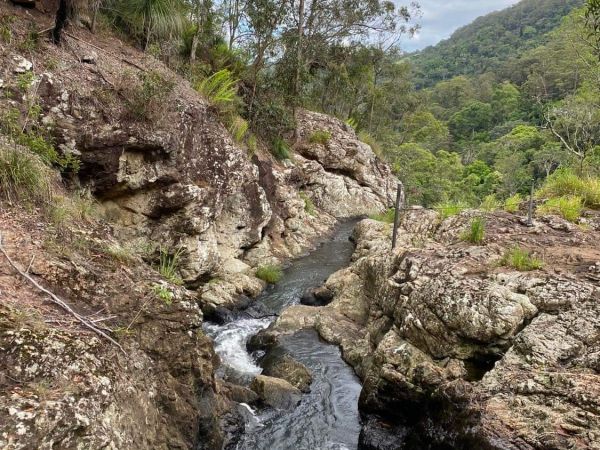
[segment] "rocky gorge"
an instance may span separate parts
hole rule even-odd
[[[0,148],[18,154],[30,153],[28,141],[19,141],[21,131],[35,126],[49,134],[61,157],[77,161],[77,169],[62,171],[36,160],[48,182],[41,202],[30,202],[7,194],[0,197],[0,415],[0,449],[190,449],[277,448],[288,431],[330,434],[331,450],[355,445],[361,449],[600,449],[600,249],[600,216],[590,213],[579,227],[554,216],[536,218],[533,228],[524,225],[522,213],[467,211],[445,219],[436,211],[415,207],[403,210],[396,249],[391,250],[391,224],[359,217],[385,212],[393,205],[397,182],[390,169],[347,123],[326,115],[298,108],[291,158],[278,161],[262,143],[253,152],[237,141],[222,121],[217,108],[162,63],[109,33],[92,35],[85,28],[73,27],[60,47],[42,38],[34,49],[0,43]],[[26,41],[30,28],[50,29],[53,18],[41,7],[26,10],[1,1],[0,16],[8,17],[14,41]],[[246,328],[238,346],[249,372],[230,367],[218,340],[240,319]],[[516,244],[525,246],[545,261],[538,269],[522,273],[501,264],[504,253]],[[460,238],[475,216],[489,224],[484,242],[473,246]],[[262,266],[289,266],[280,285],[270,288],[256,274]],[[155,76],[170,87],[159,99],[136,99]],[[311,440],[280,448],[318,448],[325,439],[309,435]],[[312,414],[320,423],[307,431],[298,418]],[[313,404],[329,395],[332,399],[326,414]],[[47,291],[64,301],[77,315],[65,311]],[[326,143],[311,139],[317,133],[327,133]]]

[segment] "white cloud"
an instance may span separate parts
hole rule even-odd
[[[420,49],[435,44],[441,40],[447,38],[458,28],[471,22],[476,18],[492,11],[500,10],[510,6],[518,2],[518,0],[419,0],[421,6],[422,16],[419,21],[421,28],[417,38],[409,39],[408,37],[403,39],[401,45],[404,50],[409,51]],[[402,4],[402,0],[396,0],[397,4]]]

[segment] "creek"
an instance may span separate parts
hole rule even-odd
[[[339,349],[321,340],[314,330],[305,330],[281,339],[274,351],[289,355],[306,366],[312,372],[313,380],[310,393],[303,394],[301,403],[293,410],[288,411],[266,408],[250,412],[244,432],[236,449],[305,450],[353,450],[357,448],[360,426],[358,401],[361,385],[352,368],[343,361]],[[261,309],[271,314],[278,314],[286,307],[299,303],[302,296],[308,289],[321,285],[328,276],[349,264],[355,246],[349,240],[356,219],[340,223],[331,239],[324,242],[313,252],[296,260],[285,270],[283,278],[276,284],[268,287],[256,300]],[[241,314],[237,318],[223,325],[205,323],[205,330],[215,341],[215,349],[222,361],[220,376],[247,381],[262,372],[255,355],[248,354],[245,344],[250,337],[269,325],[274,317],[255,319]]]

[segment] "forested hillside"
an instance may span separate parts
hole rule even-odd
[[[415,75],[415,81],[418,87],[429,87],[439,81],[448,79],[458,75],[477,75],[501,69],[507,59],[517,57],[527,50],[546,42],[546,34],[558,26],[562,20],[573,8],[582,6],[584,0],[524,0],[510,8],[478,18],[472,23],[457,30],[449,39],[410,56]]]

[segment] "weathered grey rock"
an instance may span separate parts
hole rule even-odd
[[[251,389],[255,391],[264,403],[276,409],[293,409],[301,400],[301,391],[283,379],[265,376],[263,375],[258,375],[251,384]]]
[[[263,375],[284,379],[292,385],[303,392],[309,392],[312,381],[312,374],[303,364],[295,360],[290,355],[274,355],[268,354],[260,361],[263,368]]]

